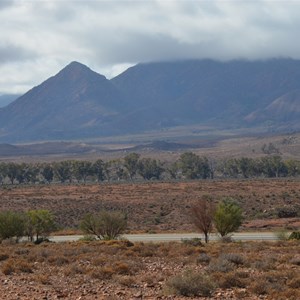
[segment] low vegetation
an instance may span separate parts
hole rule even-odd
[[[80,228],[85,234],[89,235],[93,235],[100,240],[104,239],[105,240],[110,240],[117,239],[125,230],[127,226],[126,217],[123,213],[116,211],[109,212],[104,210],[96,214],[86,214],[80,224]]]
[[[104,299],[155,298],[176,295],[178,300],[187,297],[206,297],[222,299],[260,299],[264,297],[268,299],[284,299],[297,300],[300,296],[300,259],[299,255],[300,245],[297,240],[273,242],[244,242],[224,244],[219,242],[213,242],[208,244],[178,243],[133,243],[126,241],[104,241],[61,243],[57,244],[49,243],[34,245],[27,243],[11,244],[7,243],[0,245],[0,272],[5,284],[1,284],[2,291],[7,291],[5,299],[14,299],[18,298],[17,294],[29,297],[42,299],[45,291],[50,298],[60,298],[77,299],[83,296],[87,298],[97,296]]]
[[[17,243],[21,237],[27,236],[30,241],[34,241],[37,243],[46,239],[48,235],[56,229],[56,226],[53,215],[50,211],[46,210],[29,210],[31,211],[24,212],[4,211],[0,212],[0,241],[7,239],[14,239]]]

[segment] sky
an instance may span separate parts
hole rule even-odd
[[[134,64],[142,62],[210,58],[220,60],[243,59],[264,59],[280,57],[300,58],[300,0],[140,0],[0,0],[0,94],[11,93],[23,93],[54,75],[71,61],[79,61],[108,78],[112,78]]]

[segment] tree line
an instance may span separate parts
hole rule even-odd
[[[138,153],[131,153],[121,159],[117,159],[106,161],[99,159],[93,162],[82,160],[70,160],[48,163],[26,163],[4,162],[0,163],[0,184],[24,184],[47,183],[58,182],[62,183],[81,182],[125,181],[144,180],[162,180],[175,179],[179,180],[190,179],[237,178],[249,178],[264,177],[268,178],[279,177],[295,177],[300,175],[300,161],[292,159],[284,160],[278,155],[269,155],[259,158],[250,158],[246,157],[216,160],[205,157],[201,157],[192,152],[186,152],[181,154],[178,160],[174,162],[163,162],[158,159],[148,158],[142,158]]]

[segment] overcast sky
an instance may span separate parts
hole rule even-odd
[[[249,59],[262,59],[276,57],[285,57],[300,58],[300,0],[230,0],[156,0],[106,0],[0,0],[0,93],[23,93],[53,75],[70,62],[75,60],[84,63],[94,70],[110,78],[116,75],[131,65],[142,62],[195,58],[211,58],[224,60],[244,58]]]

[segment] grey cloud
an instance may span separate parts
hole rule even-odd
[[[281,56],[285,57],[300,58],[300,42],[298,38],[298,29],[300,25],[300,1],[279,1],[257,0],[234,1],[160,0],[98,0],[74,0],[0,1],[0,15],[2,26],[0,33],[0,41],[6,41],[5,45],[0,46],[0,73],[2,63],[12,62],[11,74],[20,70],[20,64],[26,59],[26,69],[38,70],[43,75],[58,67],[62,67],[71,60],[77,60],[95,67],[99,70],[112,68],[119,64],[179,59],[200,58],[209,58],[225,60],[238,58],[255,59],[276,57]],[[11,9],[5,9],[9,4]]]
[[[0,43],[0,64],[5,63],[12,62],[21,61],[33,58],[37,57],[36,56],[36,54],[31,51],[28,50],[20,47],[18,46],[7,44],[9,45],[1,45]]]
[[[0,3],[0,10],[3,9],[8,8],[6,7],[12,6],[16,3],[15,2],[14,0],[1,0]]]

